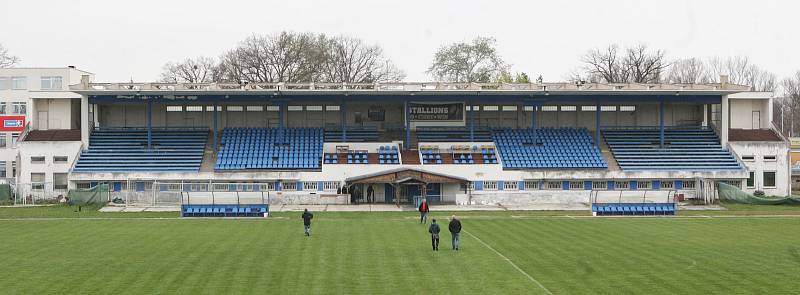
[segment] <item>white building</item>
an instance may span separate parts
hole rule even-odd
[[[80,141],[80,115],[81,95],[69,91],[71,85],[78,84],[84,76],[91,80],[94,74],[70,66],[61,68],[14,68],[0,69],[0,119],[3,123],[0,133],[0,177],[14,178],[20,189],[26,190],[31,188],[42,191],[67,190],[67,174],[80,148],[80,142],[67,144],[61,141],[70,141],[75,134]],[[27,140],[16,141],[20,137]]]

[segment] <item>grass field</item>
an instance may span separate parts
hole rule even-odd
[[[460,212],[466,232],[462,234],[462,252],[450,251],[450,235],[444,232],[440,252],[431,252],[425,226],[418,224],[414,213],[316,213],[312,238],[303,237],[299,213],[280,213],[267,220],[178,219],[175,213],[100,213],[89,210],[78,213],[66,207],[17,209],[0,208],[0,293],[33,294],[266,293],[354,294],[619,294],[791,294],[800,289],[800,217],[752,217],[752,213],[790,215],[800,214],[799,207],[733,206],[731,211],[688,213],[692,215],[663,218],[602,218],[580,217],[587,212]],[[435,218],[444,219],[450,213],[434,213]]]

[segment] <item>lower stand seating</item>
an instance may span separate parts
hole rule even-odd
[[[400,164],[399,151],[397,146],[381,146],[378,150],[379,164]]]
[[[501,156],[504,169],[568,168],[589,168],[598,169],[607,167],[598,147],[594,143],[592,137],[585,128],[541,128],[539,129],[512,129],[496,130],[494,134],[495,144]]]
[[[430,146],[422,146],[419,148],[420,152],[423,165],[424,164],[443,164],[442,157],[438,147]]]
[[[617,215],[676,215],[676,208],[675,203],[592,203],[592,211],[594,215],[602,216]]]

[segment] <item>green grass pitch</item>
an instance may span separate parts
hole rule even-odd
[[[123,213],[73,212],[68,208],[0,209],[0,293],[21,294],[152,294],[156,293],[267,294],[701,294],[791,294],[800,291],[800,218],[731,216],[647,218],[595,218],[562,216],[587,214],[583,212],[478,212],[460,213],[466,233],[462,234],[462,252],[450,251],[450,233],[443,233],[440,252],[431,251],[426,227],[417,223],[415,213],[316,213],[312,238],[304,237],[300,213],[280,213],[267,220],[176,219],[176,213]],[[799,214],[796,206],[788,210],[764,210],[781,215]],[[740,208],[742,216],[762,209]],[[433,212],[433,216],[443,221],[450,214]]]

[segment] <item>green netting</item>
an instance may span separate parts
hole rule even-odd
[[[9,201],[12,197],[12,193],[10,184],[0,184],[0,202]]]
[[[758,197],[743,191],[737,187],[724,183],[719,183],[719,196],[720,202],[725,203],[753,204],[760,205],[772,205],[795,204],[800,204],[800,198],[784,197]]]
[[[93,204],[103,204],[108,202],[109,198],[109,188],[108,184],[102,183],[88,189],[73,189],[68,192],[69,203],[72,205]]]

